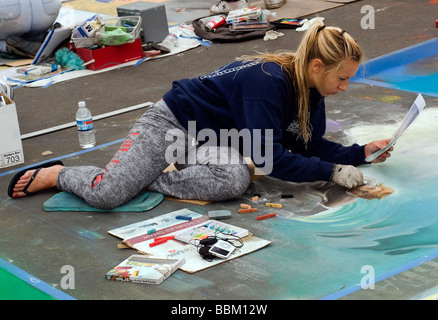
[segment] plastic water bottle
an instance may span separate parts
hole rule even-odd
[[[79,142],[80,146],[84,149],[94,147],[96,142],[95,137],[95,132],[92,117],[90,110],[86,106],[86,104],[83,100],[78,103],[78,109],[76,115],[76,120],[78,132]]]
[[[168,34],[161,43],[158,44],[166,48],[171,51],[176,45],[178,38],[177,40],[177,35],[176,35],[172,33]]]

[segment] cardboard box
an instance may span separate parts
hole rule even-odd
[[[24,162],[24,157],[23,153],[21,137],[15,103],[4,94],[0,93],[0,95],[7,105],[0,105],[0,168],[8,167],[20,164]]]
[[[92,50],[85,48],[76,48],[76,52],[81,58],[85,62],[96,60],[92,63],[87,65],[87,68],[91,70],[99,70],[121,64],[131,61],[136,60],[143,58],[143,53],[141,39],[137,38],[134,42],[116,46],[107,46],[103,48]]]

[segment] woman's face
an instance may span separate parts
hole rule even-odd
[[[335,68],[329,69],[318,59],[314,59],[311,63],[309,67],[309,81],[311,87],[315,87],[322,96],[326,97],[330,95],[334,95],[340,91],[344,91],[347,90],[349,80],[355,75],[359,67],[359,63],[350,59],[346,59],[340,64],[339,68]]]

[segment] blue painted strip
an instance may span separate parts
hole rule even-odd
[[[414,93],[418,94],[420,92],[417,90],[411,90],[407,88],[400,88],[394,84],[377,81],[363,78],[359,78],[359,79],[354,80],[354,82],[359,83],[367,84],[369,85],[382,87],[396,90],[400,90]],[[426,90],[423,92],[421,92],[422,94],[434,97],[438,97],[438,93],[427,91]]]
[[[37,163],[32,164],[27,166],[24,166],[19,168],[4,172],[0,174],[0,177],[15,173],[25,169],[39,165],[44,163],[48,161],[53,161],[60,160],[76,156],[96,150],[110,146],[116,144],[121,143],[126,139],[124,138],[122,139],[121,139],[110,142],[91,148],[72,153],[62,156],[50,159]]]
[[[143,59],[139,59],[133,66],[135,67],[139,65],[145,61],[149,59],[150,58],[141,58]]]
[[[28,273],[12,264],[1,258],[0,259],[0,268],[5,270],[24,281],[43,292],[51,296],[56,299],[61,300],[76,300],[76,299],[65,293],[59,290],[37,278]]]
[[[355,81],[361,78],[364,78],[388,69],[407,64],[436,55],[438,48],[438,37],[415,45],[398,50],[382,56],[365,61],[360,66],[355,76],[350,81]],[[421,51],[417,49],[421,47]]]
[[[438,257],[438,251],[431,254],[415,260],[400,267],[396,268],[376,277],[375,283],[377,283],[388,278],[400,273],[404,272]],[[362,289],[359,283],[348,288],[343,289],[339,291],[322,298],[319,300],[335,300]],[[374,290],[372,289],[365,289],[368,290]]]
[[[54,83],[53,79],[52,81],[51,81],[44,86],[43,87],[43,88],[47,88],[48,87]]]
[[[395,85],[388,83],[386,83],[374,80],[362,78],[360,78],[356,80],[353,81],[360,83],[362,83],[370,85],[384,87],[393,89],[397,89]]]

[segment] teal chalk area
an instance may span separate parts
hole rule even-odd
[[[374,59],[362,63],[356,75],[352,80],[353,81],[401,90],[426,94],[432,96],[438,96],[438,60],[438,38],[436,38]]]
[[[278,210],[277,217],[263,222],[265,228],[254,233],[261,238],[273,241],[268,250],[259,250],[246,257],[265,270],[270,270],[263,277],[265,287],[278,289],[270,292],[269,299],[338,299],[362,288],[361,284],[367,285],[371,278],[376,283],[438,257],[438,216],[437,212],[438,202],[438,171],[436,165],[436,145],[438,108],[428,108],[421,113],[415,124],[407,130],[397,143],[396,148],[388,162],[377,165],[365,165],[360,167],[365,177],[372,177],[376,184],[380,183],[393,189],[392,194],[380,200],[357,199],[350,203],[344,204],[313,215],[287,216]],[[373,125],[367,124],[355,126],[349,133],[352,140],[362,144],[382,136],[390,136],[396,127],[380,124]],[[288,199],[282,199],[283,206],[288,209]],[[272,271],[272,261],[277,261],[276,269]],[[289,189],[284,183],[283,190]],[[412,146],[416,147],[414,153]]]

